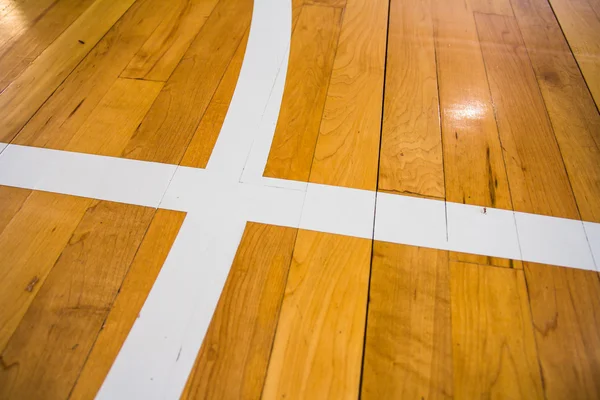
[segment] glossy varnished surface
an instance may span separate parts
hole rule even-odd
[[[131,398],[130,387],[150,398],[286,398],[445,399],[452,398],[595,399],[600,397],[600,275],[600,187],[600,2],[594,0],[179,0],[0,0],[0,143],[0,164],[20,149],[53,149],[35,154],[21,172],[0,170],[0,193],[0,399]],[[121,196],[118,182],[127,182],[135,192],[146,185],[164,185],[156,199]],[[48,156],[43,167],[67,178],[47,184],[34,166]],[[256,151],[265,157],[258,176],[246,177]],[[95,196],[81,196],[73,176]],[[224,168],[242,158],[243,172]],[[164,379],[179,380],[177,384],[158,386]],[[97,174],[91,183],[85,174],[94,168]],[[543,264],[546,254],[560,266]],[[209,165],[218,156],[221,170]],[[526,257],[533,246],[537,257]]]

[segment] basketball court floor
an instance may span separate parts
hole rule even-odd
[[[600,0],[0,0],[0,399],[489,399],[599,399],[600,387]]]

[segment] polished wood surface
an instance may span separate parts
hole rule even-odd
[[[487,207],[571,219],[550,221],[581,227],[580,221],[600,223],[600,0],[292,0],[288,69],[280,112],[263,176],[372,191],[347,191],[358,195],[401,195],[471,205],[486,213]],[[530,263],[519,260],[390,243],[311,230],[248,222],[240,243],[206,335],[184,388],[183,398],[317,398],[422,399],[451,398],[596,399],[600,397],[600,277],[597,271]],[[121,158],[206,169],[230,106],[255,27],[250,25],[258,0],[0,0],[0,142]],[[186,213],[39,191],[35,182],[24,188],[0,186],[0,399],[91,399],[96,395],[140,312],[183,225]]]

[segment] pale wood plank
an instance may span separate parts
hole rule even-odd
[[[448,253],[444,251],[374,241],[362,386],[362,399],[449,399],[453,397],[450,292]]]
[[[575,219],[579,219],[579,215],[560,151],[534,74],[517,25],[515,18],[476,13],[475,17],[495,108],[499,132],[502,142],[514,209],[518,211]]]
[[[4,186],[0,186],[0,235],[12,219],[21,208],[31,193],[31,190],[11,187]]]
[[[471,8],[474,12],[478,12],[492,14],[509,16],[513,16],[513,11],[510,0],[468,0],[469,4]]]
[[[4,122],[0,127],[0,141],[6,142],[11,141],[38,109],[112,26],[129,8],[134,0],[97,0],[67,29],[10,85],[0,95],[0,120]]]
[[[34,191],[28,198],[19,211],[12,219],[0,236],[0,300],[0,352],[3,350],[26,312],[85,212],[92,200]]]
[[[175,4],[171,4],[168,17],[164,18],[162,22],[130,62],[122,73],[121,77],[161,81],[166,81],[169,77],[197,34],[204,24],[218,0],[180,0]]]
[[[215,312],[181,399],[194,399],[198,398],[217,399],[225,398],[260,399],[266,373],[293,251],[297,229],[248,222]]]
[[[589,399],[600,398],[600,383],[598,379],[600,372],[600,282],[597,272],[529,263],[525,263],[525,272],[529,294],[540,362],[543,376],[547,399]]]
[[[581,216],[584,220],[600,222],[600,185],[600,116],[562,32],[550,6],[545,0],[514,0],[513,5],[518,23],[552,124],[569,177]]]
[[[380,135],[388,4],[388,0],[350,0],[345,9],[341,31],[314,157],[310,178],[310,182],[372,190],[376,190]]]
[[[438,93],[432,17],[430,0],[395,0],[390,3],[389,31],[387,55],[386,80],[379,174],[379,190],[441,198],[445,197],[441,134],[438,104]]]
[[[340,31],[342,13],[340,8],[304,5],[292,35],[290,57],[285,89],[280,112],[273,140],[264,173],[265,176],[302,181],[308,181],[328,88]]]
[[[25,145],[63,150],[101,101],[132,57],[161,21],[168,8],[168,3],[160,0],[137,1],[110,30],[69,76],[33,117],[15,139],[15,143]],[[95,18],[100,18],[99,13]]]
[[[310,231],[299,230],[287,284],[263,393],[263,398],[275,398],[294,397],[316,399],[358,398],[368,286],[371,246],[371,240]]]
[[[145,81],[119,78],[113,84],[105,95],[65,148],[64,150],[110,156],[119,156],[122,152],[163,86],[162,82]]]
[[[123,153],[126,158],[176,164],[180,162],[189,143],[205,111],[250,23],[253,0],[220,0],[200,32],[167,82],[147,115]]]
[[[0,85],[0,92],[6,88],[7,84],[11,82],[25,70],[37,57],[44,50],[90,6],[94,0],[78,0],[74,1],[55,1],[37,17],[22,35],[15,40],[11,40],[0,48],[0,81],[5,83]]]
[[[536,346],[523,271],[479,265],[454,262],[450,262],[452,317],[452,328],[454,379],[454,394],[457,399],[484,398],[542,399],[544,396],[537,357]]]
[[[227,68],[197,128],[180,164],[186,166],[201,168],[205,168],[210,158],[212,151],[217,140],[231,102],[237,82],[245,54],[249,31],[247,30]]]
[[[0,372],[0,398],[28,398],[63,399],[68,396],[109,311],[154,213],[154,209],[115,203],[99,202],[88,209],[24,317],[2,353],[3,368]]]
[[[125,278],[113,305],[105,321],[73,389],[69,397],[71,399],[93,399],[96,395],[139,313],[160,271],[183,222],[185,213],[158,209]]]
[[[483,61],[472,11],[467,4],[461,0],[432,0],[434,11],[435,43],[437,60],[444,157],[444,168],[446,188],[446,200],[454,202],[489,207],[512,209],[506,174]]]
[[[594,9],[587,0],[549,0],[553,10],[560,24],[565,36],[576,59],[595,102],[597,107],[600,107],[600,40],[597,39],[600,35],[600,16],[595,13]]]

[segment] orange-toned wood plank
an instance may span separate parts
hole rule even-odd
[[[597,200],[600,196],[600,134],[600,116],[579,69],[550,6],[545,0],[514,0],[513,5],[518,23],[557,139],[582,219],[600,223],[600,204]]]
[[[45,49],[67,28],[92,4],[94,0],[79,0],[75,1],[60,1],[54,2],[40,15],[33,22],[33,24],[28,27],[27,31],[16,40],[12,40],[5,44],[0,50],[0,81],[11,82],[32,63],[39,54]],[[0,93],[6,86],[0,84]]]
[[[101,101],[124,68],[147,38],[159,24],[169,4],[158,0],[148,0],[141,2],[136,2],[110,30],[69,76],[33,117],[15,139],[15,143],[25,145],[58,149],[64,149]]]
[[[536,346],[523,271],[479,265],[450,262],[451,288],[453,358],[454,372],[454,395],[456,399],[471,398],[511,398],[542,399],[544,396],[537,357]]]
[[[69,399],[91,399],[95,397],[140,311],[158,275],[185,218],[185,213],[158,209],[125,278],[113,305],[78,378]]]
[[[448,255],[446,251],[380,242],[374,242],[365,349],[361,399],[451,399],[453,394],[450,289]]]
[[[3,1],[1,6],[0,17],[0,54],[7,49],[5,48],[17,40],[21,35],[25,34],[27,30],[54,2],[53,0],[30,0],[28,1]]]
[[[70,141],[64,150],[110,156],[119,156],[129,141],[135,130],[139,125],[163,86],[162,82],[145,81],[119,78],[114,83],[100,102]]]
[[[253,0],[221,0],[217,5],[200,32],[169,79],[147,115],[123,153],[126,158],[178,164],[181,160],[187,147],[223,76],[250,23]]]
[[[248,223],[246,228],[215,312],[184,392],[181,398],[208,398],[212,399],[223,398],[260,399],[262,391],[291,261],[297,229],[253,223]]]
[[[501,138],[514,209],[520,211],[574,219],[578,219],[579,215],[560,151],[532,68],[516,22],[513,17],[500,16],[476,13],[475,17],[496,114],[499,132]]]
[[[474,12],[478,12],[492,14],[511,16],[513,16],[513,12],[510,0],[468,0],[469,5]]]
[[[387,55],[386,80],[378,189],[386,191],[441,198],[445,198],[441,135],[435,54],[430,0],[393,0],[390,4],[389,31]]]
[[[290,57],[285,89],[280,112],[271,148],[264,173],[265,176],[302,181],[308,181],[330,79],[340,31],[342,13],[341,8],[305,5],[302,8],[297,25],[292,35]]]
[[[11,187],[4,186],[0,186],[0,235],[15,215],[20,209],[31,193],[31,190]]]
[[[449,256],[450,260],[483,265],[489,265],[493,266],[517,269],[523,269],[523,264],[521,260],[517,260],[473,254],[457,252],[449,252]]]
[[[197,128],[180,164],[186,166],[201,168],[205,168],[210,158],[212,151],[217,140],[232,99],[243,61],[245,53],[248,38],[249,30],[247,30],[226,70],[224,75],[209,104]]]
[[[0,236],[0,297],[0,352],[3,350],[26,312],[85,212],[92,200],[34,191],[23,204],[20,210],[12,219]]]
[[[263,398],[358,398],[365,322],[371,249],[371,241],[366,239],[299,230],[274,343],[263,393]]]
[[[0,127],[0,141],[6,142],[11,141],[38,109],[50,96],[86,55],[130,6],[134,0],[97,0],[67,29],[10,85],[0,95],[0,119],[3,123]]]
[[[459,203],[507,209],[512,209],[506,174],[484,66],[472,11],[467,4],[461,0],[433,0],[435,37],[443,141],[446,200]]]
[[[0,398],[30,398],[63,399],[68,397],[116,296],[141,241],[154,214],[154,209],[116,203],[98,202],[87,211],[48,277],[2,353],[3,368],[0,372]]]
[[[166,17],[130,62],[122,73],[121,77],[162,81],[167,80],[214,8],[218,0],[180,0],[175,4],[171,4],[168,17]]]
[[[600,398],[600,383],[598,379],[600,372],[600,281],[596,272],[529,263],[525,263],[525,271],[539,356],[546,392],[547,400],[568,398],[581,399]]]
[[[597,15],[590,1],[584,0],[549,0],[553,10],[560,24],[566,38],[569,43],[597,106],[600,107],[600,41],[598,38],[600,35],[600,15]],[[595,4],[596,9],[600,7]]]
[[[317,5],[335,7],[344,8],[346,4],[346,0],[304,0],[304,4],[309,5]]]
[[[376,189],[379,149],[387,24],[388,0],[349,0],[345,10],[341,31],[314,157],[310,178],[310,182],[372,190]]]

